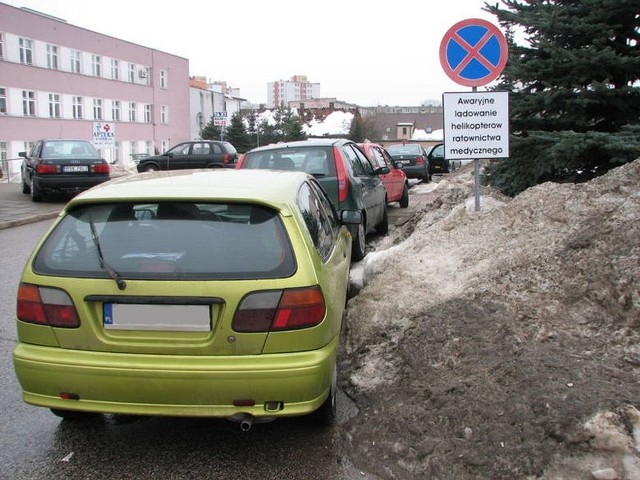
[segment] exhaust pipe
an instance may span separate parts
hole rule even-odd
[[[246,414],[240,422],[240,427],[243,432],[248,432],[251,428],[253,424],[254,420],[254,417],[250,415]]]

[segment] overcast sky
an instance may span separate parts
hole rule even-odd
[[[226,81],[229,86],[239,88],[241,96],[254,103],[265,103],[267,99],[267,82],[287,80],[294,75],[306,75],[310,82],[319,83],[321,96],[366,106],[381,105],[418,105],[426,101],[441,101],[442,92],[463,92],[472,90],[453,82],[444,72],[439,59],[439,47],[444,34],[457,22],[471,18],[482,18],[497,25],[496,18],[481,10],[485,0],[406,0],[381,4],[356,0],[325,0],[314,2],[295,0],[238,0],[218,1],[186,0],[162,2],[147,0],[112,0],[101,2],[81,0],[1,0],[14,6],[31,8],[63,19],[71,24],[186,58],[189,62],[190,75],[204,76],[211,80]]]

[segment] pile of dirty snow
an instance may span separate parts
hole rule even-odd
[[[443,178],[429,194],[430,199],[407,223],[393,229],[360,264],[354,265],[352,276],[360,291],[350,300],[340,361],[340,386],[355,402],[360,412],[343,426],[344,452],[365,477],[404,479],[430,478],[437,479],[640,479],[640,389],[640,159],[582,185],[543,183],[511,199],[483,187],[480,212],[474,210],[472,167],[468,166]]]

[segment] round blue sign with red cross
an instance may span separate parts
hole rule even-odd
[[[498,77],[502,71],[507,61],[508,53],[507,43],[503,34],[496,26],[489,22],[481,19],[467,19],[457,23],[447,31],[441,42],[440,49],[440,60],[446,74],[453,80],[461,85],[474,87],[487,84]]]

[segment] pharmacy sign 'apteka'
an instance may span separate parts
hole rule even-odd
[[[115,124],[108,122],[93,122],[92,142],[95,148],[102,149],[115,148],[115,144],[116,140],[115,135]]]
[[[509,117],[508,92],[493,92],[443,93],[445,159],[451,160],[462,159],[497,158],[504,158],[509,156]]]

